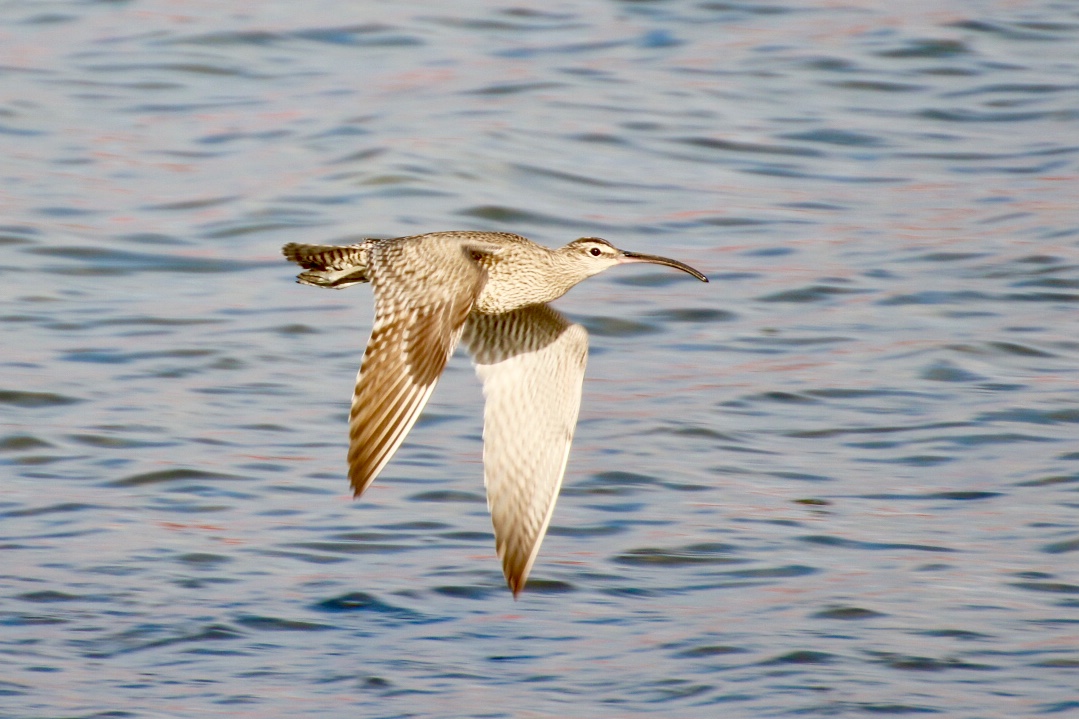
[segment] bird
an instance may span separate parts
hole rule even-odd
[[[297,283],[336,290],[361,283],[371,283],[376,304],[373,326],[356,380],[349,418],[348,472],[354,496],[358,498],[384,469],[418,418],[456,346],[463,341],[471,356],[485,396],[483,439],[484,480],[498,554],[506,581],[516,600],[525,585],[549,525],[565,471],[579,411],[588,349],[588,332],[548,305],[583,280],[619,264],[648,263],[675,268],[707,283],[707,276],[678,260],[621,250],[599,237],[581,237],[555,250],[508,232],[448,231],[384,239],[367,239],[351,245],[284,244],[282,255],[302,268]]]

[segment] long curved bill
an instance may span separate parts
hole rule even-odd
[[[635,263],[639,262],[657,264],[672,267],[691,275],[704,283],[709,281],[705,275],[697,270],[679,261],[663,257],[626,251],[622,251],[621,263]]]

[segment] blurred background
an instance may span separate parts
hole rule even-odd
[[[0,717],[734,717],[910,715],[1001,717],[1079,715],[1079,79],[1079,5],[1051,0],[769,1],[661,0],[531,3],[9,0],[0,9]],[[578,287],[555,305],[591,333],[592,351],[577,437],[550,532],[519,602],[504,587],[482,488],[480,387],[465,356],[454,357],[422,419],[374,487],[354,503],[345,476],[348,402],[373,313],[369,287],[332,292],[299,285],[278,251],[283,242],[336,243],[449,229],[511,230],[552,246],[596,234],[626,249],[672,256],[706,272],[710,285],[655,267],[616,268]]]

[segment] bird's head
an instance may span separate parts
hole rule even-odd
[[[708,282],[707,277],[692,267],[673,259],[621,250],[615,247],[604,239],[593,237],[586,237],[572,241],[559,251],[571,259],[585,272],[585,276],[592,276],[614,265],[632,263],[650,263],[672,267],[687,273],[704,282]]]

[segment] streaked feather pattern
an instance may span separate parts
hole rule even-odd
[[[563,478],[579,411],[587,355],[588,335],[583,326],[569,323],[561,314],[546,305],[534,305],[499,315],[472,314],[465,326],[464,337],[482,382],[485,399],[484,428],[484,475],[490,512],[505,576],[515,596],[522,590],[547,530]]]
[[[565,471],[579,411],[587,354],[588,332],[546,305],[586,278],[618,264],[641,262],[673,267],[706,282],[704,274],[676,260],[620,250],[601,238],[580,238],[554,251],[511,233],[461,231],[367,241],[347,246],[286,244],[283,254],[306,270],[296,277],[299,283],[334,289],[370,281],[374,288],[376,308],[372,332],[357,376],[350,415],[349,477],[358,497],[382,471],[418,418],[462,334],[473,357],[486,399],[484,418],[484,474],[490,512],[505,577],[516,598],[525,584],[549,525]]]
[[[443,252],[413,252],[414,246],[404,243],[385,242],[370,251],[367,271],[375,288],[376,308],[373,330],[357,378],[350,415],[349,477],[355,495],[360,495],[381,471],[400,445],[428,400],[446,363],[456,347],[464,323],[485,280],[486,273],[460,246],[445,247]],[[428,280],[436,271],[443,280],[433,288]]]
[[[282,251],[287,259],[298,264],[307,271],[299,274],[296,280],[302,284],[339,289],[371,280],[368,275],[369,251],[379,240],[368,240],[362,243],[345,246],[321,245],[310,245],[295,243],[289,243],[283,246]]]

